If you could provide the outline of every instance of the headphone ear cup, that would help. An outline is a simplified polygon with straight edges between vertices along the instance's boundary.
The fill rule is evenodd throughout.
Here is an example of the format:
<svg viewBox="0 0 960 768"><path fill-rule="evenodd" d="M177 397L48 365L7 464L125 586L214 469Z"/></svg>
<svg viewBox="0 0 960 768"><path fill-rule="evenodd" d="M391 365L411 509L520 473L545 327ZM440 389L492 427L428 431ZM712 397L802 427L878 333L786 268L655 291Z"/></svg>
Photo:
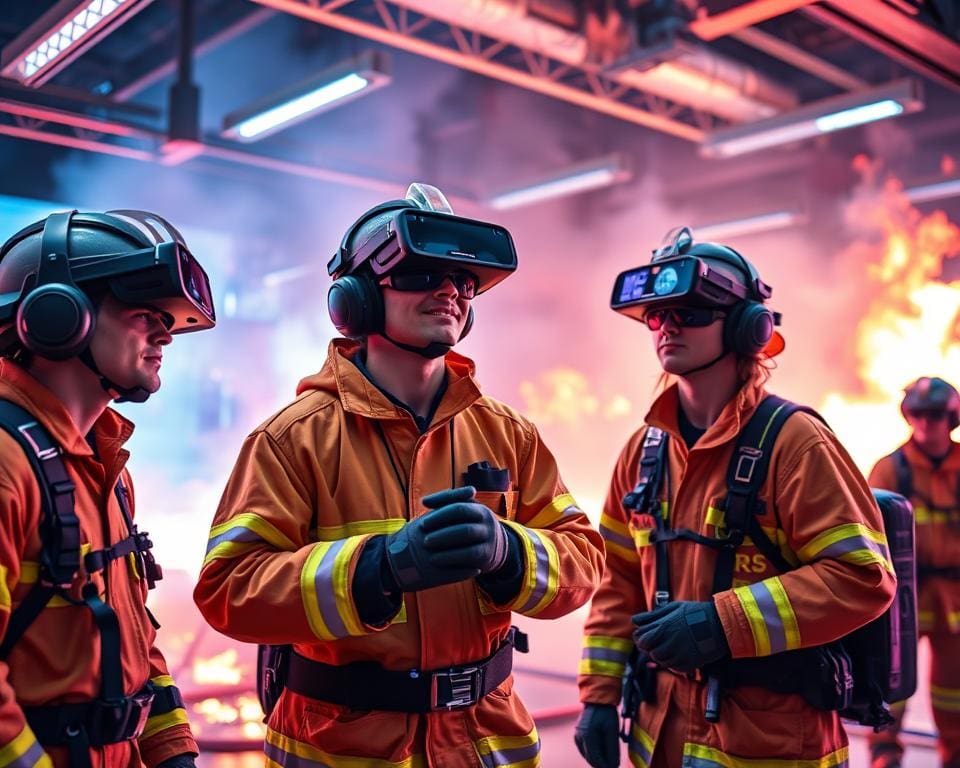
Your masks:
<svg viewBox="0 0 960 768"><path fill-rule="evenodd" d="M62 283L48 283L32 290L19 306L16 318L17 333L23 346L32 353L51 360L66 360L79 354L87 348L94 333L96 324L96 311L89 297L75 286Z"/></svg>
<svg viewBox="0 0 960 768"><path fill-rule="evenodd" d="M356 338L383 331L383 300L378 287L368 275L347 275L334 281L329 290L327 299L330 318L339 332L348 338Z"/></svg>
<svg viewBox="0 0 960 768"><path fill-rule="evenodd" d="M468 310L468 314L463 328L457 341L464 339L468 334L472 328L475 320L475 313L473 305L471 303Z"/></svg>
<svg viewBox="0 0 960 768"><path fill-rule="evenodd" d="M762 304L755 301L744 301L734 307L726 317L724 328L724 344L739 356L752 356L764 349L772 337L774 330L774 314Z"/></svg>

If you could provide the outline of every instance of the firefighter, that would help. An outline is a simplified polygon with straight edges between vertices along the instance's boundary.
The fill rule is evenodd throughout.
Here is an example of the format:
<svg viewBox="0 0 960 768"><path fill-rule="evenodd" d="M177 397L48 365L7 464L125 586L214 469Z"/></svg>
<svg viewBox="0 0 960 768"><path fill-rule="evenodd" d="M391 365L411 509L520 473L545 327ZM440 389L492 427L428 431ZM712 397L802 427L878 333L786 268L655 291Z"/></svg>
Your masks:
<svg viewBox="0 0 960 768"><path fill-rule="evenodd" d="M216 514L194 599L213 628L241 641L292 645L284 688L268 720L265 749L269 765L350 767L540 765L538 730L514 691L510 672L514 650L523 650L523 636L510 627L512 613L549 620L586 603L599 582L603 544L561 481L555 462L532 423L508 406L480 393L471 361L451 350L473 324L472 298L506 278L517 265L510 234L500 227L453 216L439 189L413 184L406 198L377 205L352 224L328 268L334 280L327 299L332 320L346 338L333 339L321 371L300 381L297 398L247 437Z"/></svg>
<svg viewBox="0 0 960 768"><path fill-rule="evenodd" d="M763 452L743 451L733 473L728 472L738 437L765 399L771 357L783 350L783 339L775 329L780 317L766 306L772 292L749 262L730 247L695 242L686 228L672 232L649 265L621 274L614 291L613 308L646 324L664 375L664 388L617 460L599 527L606 544L606 570L586 623L579 682L583 712L574 732L577 746L591 767L619 766L618 707L624 670L631 663L629 723L624 735L632 764L644 768L687 766L741 768L751 765L831 767L847 765L847 740L836 711L820 711L798 693L771 690L763 684L783 677L790 686L813 680L784 653L834 641L882 613L895 593L895 576L884 546L882 521L867 484L833 434L814 416L800 411L785 419L770 451L769 472L759 488L758 504L746 510L760 526L733 548L731 475L746 483Z"/></svg>
<svg viewBox="0 0 960 768"><path fill-rule="evenodd" d="M960 447L949 435L960 423L960 395L952 385L938 377L922 377L907 387L900 410L912 431L910 440L876 463L869 476L871 486L894 490L911 500L914 510L918 579L918 621L920 633L928 638L931 656L930 681L931 703L938 734L938 748L942 765L948 768L960 768ZM899 737L905 705L899 704L893 711L898 721L888 729L869 736L872 768L899 768L903 753L903 745Z"/></svg>
<svg viewBox="0 0 960 768"><path fill-rule="evenodd" d="M134 425L108 406L113 401L142 402L159 389L162 357L174 334L215 325L206 276L175 229L157 215L140 211L70 212L54 214L21 230L0 248L0 456L0 640L0 767L124 768L143 764L150 768L192 768L198 750L180 696L155 641L155 623L145 604L147 590L162 575L151 554L149 538L133 523L134 501L124 445Z"/></svg>

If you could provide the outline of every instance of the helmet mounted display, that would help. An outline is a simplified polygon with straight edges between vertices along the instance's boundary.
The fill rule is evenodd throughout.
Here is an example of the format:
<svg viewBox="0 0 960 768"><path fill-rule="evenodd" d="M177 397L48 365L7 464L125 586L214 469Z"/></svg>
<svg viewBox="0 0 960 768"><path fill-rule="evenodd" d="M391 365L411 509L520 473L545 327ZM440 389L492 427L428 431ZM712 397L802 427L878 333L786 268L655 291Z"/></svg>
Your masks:
<svg viewBox="0 0 960 768"><path fill-rule="evenodd" d="M375 207L362 216L346 233L337 252L328 264L328 273L335 279L366 269L376 278L386 277L395 272L413 270L463 269L476 275L479 283L477 292L482 293L503 280L517 268L517 254L510 232L502 226L454 215L441 191L429 185L416 183L411 185L404 200L391 201ZM373 220L378 223L354 242L359 232Z"/></svg>

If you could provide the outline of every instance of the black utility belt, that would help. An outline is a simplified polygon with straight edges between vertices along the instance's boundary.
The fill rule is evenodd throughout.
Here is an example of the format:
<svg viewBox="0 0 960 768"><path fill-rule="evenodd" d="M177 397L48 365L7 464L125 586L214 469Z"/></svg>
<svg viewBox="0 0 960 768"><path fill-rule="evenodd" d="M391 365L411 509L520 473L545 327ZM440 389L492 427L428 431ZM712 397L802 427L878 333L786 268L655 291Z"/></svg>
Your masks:
<svg viewBox="0 0 960 768"><path fill-rule="evenodd" d="M388 670L374 662L355 662L340 666L330 665L308 659L295 652L291 654L285 687L300 695L360 710L379 710L416 713L471 707L499 686L511 673L514 646L521 652L526 652L527 636L515 628L511 628L507 638L497 651L483 660L445 669L400 671Z"/></svg>
<svg viewBox="0 0 960 768"><path fill-rule="evenodd" d="M112 702L102 700L24 708L26 719L41 746L62 746L85 736L91 746L101 746L135 739L143 733L155 694L150 686L137 693Z"/></svg>
<svg viewBox="0 0 960 768"><path fill-rule="evenodd" d="M952 580L960 580L960 567L928 567L917 565L917 575L919 579L924 579L936 577L940 578L944 578Z"/></svg>

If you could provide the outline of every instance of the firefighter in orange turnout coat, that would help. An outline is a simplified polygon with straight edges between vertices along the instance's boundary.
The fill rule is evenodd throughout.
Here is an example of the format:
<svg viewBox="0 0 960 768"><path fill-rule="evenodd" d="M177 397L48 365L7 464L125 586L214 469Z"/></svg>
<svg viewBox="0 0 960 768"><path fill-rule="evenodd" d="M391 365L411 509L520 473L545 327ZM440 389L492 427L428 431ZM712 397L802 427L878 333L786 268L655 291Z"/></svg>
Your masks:
<svg viewBox="0 0 960 768"><path fill-rule="evenodd" d="M56 213L14 235L0 249L0 405L5 428L0 431L0 704L0 767L14 768L193 768L197 748L182 700L156 642L156 631L145 603L148 589L160 575L150 555L149 542L134 524L134 502L124 446L134 426L107 405L114 401L142 402L160 387L161 358L174 333L213 327L213 310L205 277L174 228L155 214L139 211L81 212ZM197 278L189 286L183 275Z"/></svg>
<svg viewBox="0 0 960 768"><path fill-rule="evenodd" d="M328 298L332 320L349 339L333 340L322 371L301 381L297 400L256 429L246 440L215 517L195 599L211 625L240 641L294 645L285 688L269 718L265 747L268 766L351 768L453 768L540 765L538 730L512 689L511 656L523 643L509 626L512 612L549 620L586 603L599 582L603 543L562 483L555 462L533 425L511 408L479 393L472 362L450 350L473 322L472 297L506 277L517 262L508 233L501 228L453 216L437 189L413 184L407 199L381 204L353 224L329 268L335 279Z"/></svg>
<svg viewBox="0 0 960 768"><path fill-rule="evenodd" d="M753 685L726 685L717 703L705 666L828 643L881 614L894 596L895 578L886 548L880 514L864 479L832 433L817 419L801 411L787 418L772 449L769 473L759 493L764 506L758 523L794 569L779 573L748 537L736 551L730 587L712 595L719 550L688 537L654 545L659 536L683 531L709 539L724 537L727 471L737 437L765 394L763 360L781 351L784 343L774 328L777 317L763 305L771 293L747 261L732 249L708 243L695 244L688 230L681 230L656 252L652 265L623 274L614 293L614 307L648 325L661 366L674 380L653 403L642 428L628 441L617 462L601 521L608 565L586 624L579 683L584 710L576 729L577 746L592 767L609 768L619 765L618 712L623 672L634 647L649 658L649 687L631 716L627 755L637 768L789 768L831 768L848 765L847 739L836 712L814 710L799 694L781 693ZM666 436L666 469L645 510L628 510L623 498L637 486L644 440ZM660 549L667 551L667 579L656 574ZM708 706L720 705L712 722L707 719Z"/></svg>
<svg viewBox="0 0 960 768"><path fill-rule="evenodd" d="M951 384L937 377L922 377L908 387L900 409L912 430L911 439L896 451L880 460L870 473L870 485L895 491L910 499L914 509L919 586L918 595L918 622L920 633L928 638L931 653L930 686L932 711L938 732L938 747L941 763L946 768L960 768L960 444L951 440L950 434L960 423L960 394ZM905 707L900 703L892 708L897 723L880 733L870 735L872 768L898 768L904 751L899 735Z"/></svg>

